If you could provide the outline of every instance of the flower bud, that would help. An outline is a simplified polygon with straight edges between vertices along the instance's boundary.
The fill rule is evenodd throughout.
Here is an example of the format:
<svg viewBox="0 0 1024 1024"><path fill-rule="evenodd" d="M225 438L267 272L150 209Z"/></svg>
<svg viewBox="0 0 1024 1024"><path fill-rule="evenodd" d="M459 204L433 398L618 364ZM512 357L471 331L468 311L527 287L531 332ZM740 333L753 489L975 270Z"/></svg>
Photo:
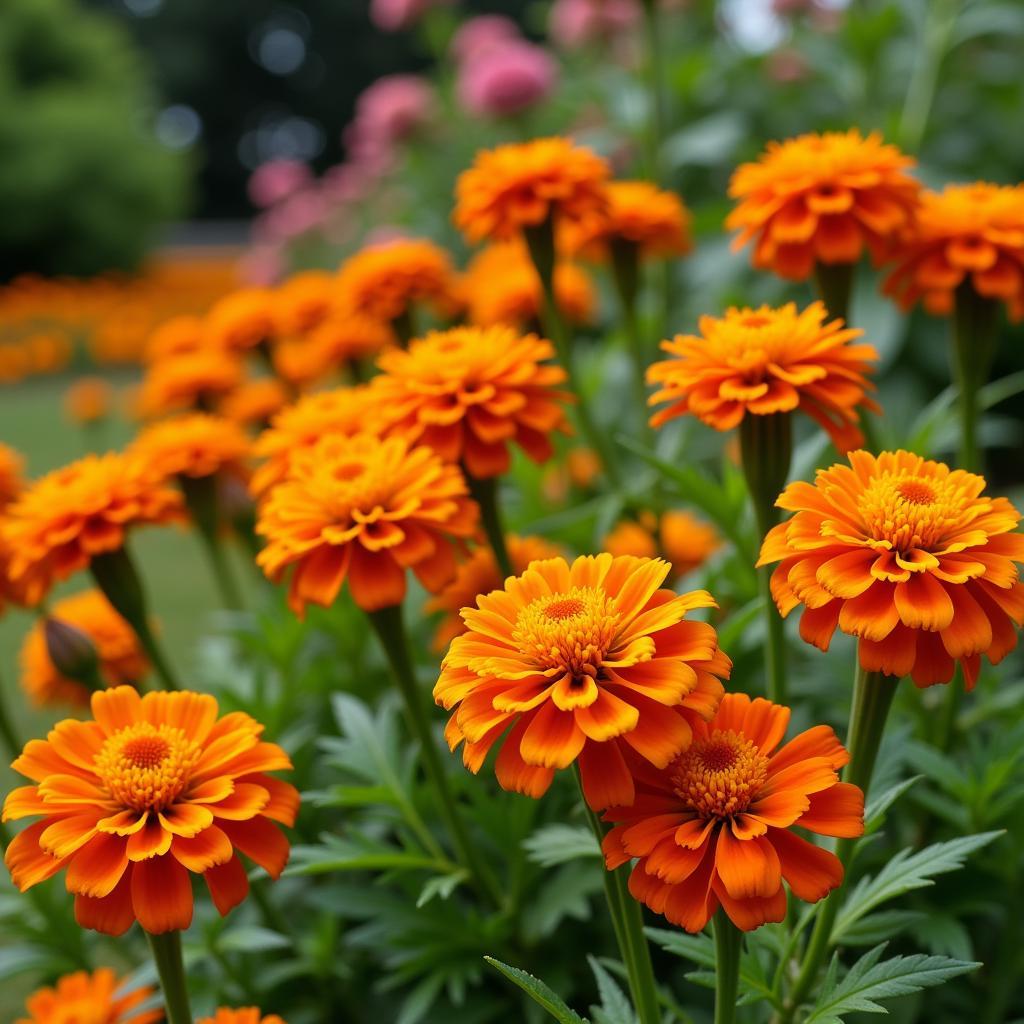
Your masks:
<svg viewBox="0 0 1024 1024"><path fill-rule="evenodd" d="M62 620L47 616L43 626L48 656L54 666L61 675L81 683L91 688L100 688L99 661L96 647L86 632Z"/></svg>

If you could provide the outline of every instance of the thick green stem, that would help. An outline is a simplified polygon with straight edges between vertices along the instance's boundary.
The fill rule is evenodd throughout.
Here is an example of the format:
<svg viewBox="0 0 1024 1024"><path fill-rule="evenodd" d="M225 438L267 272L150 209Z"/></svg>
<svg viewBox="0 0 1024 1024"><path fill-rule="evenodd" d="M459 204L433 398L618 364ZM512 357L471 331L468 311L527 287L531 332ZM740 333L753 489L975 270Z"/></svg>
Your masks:
<svg viewBox="0 0 1024 1024"><path fill-rule="evenodd" d="M622 239L615 239L610 243L613 275L619 299L633 370L634 401L640 414L642 423L646 423L647 390L645 384L646 371L650 360L641 333L637 309L640 265L638 245Z"/></svg>
<svg viewBox="0 0 1024 1024"><path fill-rule="evenodd" d="M167 1013L167 1024L193 1024L181 947L181 936L179 931L172 931L157 935L146 933L159 977Z"/></svg>
<svg viewBox="0 0 1024 1024"><path fill-rule="evenodd" d="M502 525L497 493L498 489L498 478L477 479L464 470L464 474L472 496L480 508L481 520L497 565L503 577L513 576L514 572L508 552Z"/></svg>
<svg viewBox="0 0 1024 1024"><path fill-rule="evenodd" d="M818 294L832 319L839 318L848 324L849 320L849 309L851 298L855 267L853 263L833 264L826 264L819 262L815 266L815 276Z"/></svg>
<svg viewBox="0 0 1024 1024"><path fill-rule="evenodd" d="M220 532L221 518L217 491L218 479L213 475L196 478L182 475L179 482L190 516L202 541L216 584L226 607L235 612L243 607L240 591L225 554L225 547L220 542Z"/></svg>
<svg viewBox="0 0 1024 1024"><path fill-rule="evenodd" d="M998 322L998 304L996 300L979 296L969 277L956 289L953 316L953 352L954 374L957 383L961 433L959 457L960 468L975 472L983 471L983 461L977 438L980 388L986 383L993 360Z"/></svg>
<svg viewBox="0 0 1024 1024"><path fill-rule="evenodd" d="M180 689L177 679L156 639L149 623L147 605L141 581L127 548L123 547L117 550L92 557L90 568L95 582L111 604L132 627L165 688L171 690Z"/></svg>
<svg viewBox="0 0 1024 1024"><path fill-rule="evenodd" d="M857 785L867 796L888 715L900 679L874 672L866 672L858 665L855 678L849 730L846 745L851 757L843 773L843 781ZM827 954L833 927L845 893L841 887L820 903L814 928L802 961L798 977L787 1003L787 1012L783 1019L789 1021L810 992ZM839 839L835 851L845 871L849 866L856 839Z"/></svg>
<svg viewBox="0 0 1024 1024"><path fill-rule="evenodd" d="M491 897L498 906L503 905L503 897L499 887L469 835L448 782L422 702L407 644L400 604L369 613L368 617L381 643L403 698L408 722L420 746L422 763L462 866L466 868L474 884L483 895Z"/></svg>
<svg viewBox="0 0 1024 1024"><path fill-rule="evenodd" d="M715 966L715 997L714 1024L733 1024L735 1017L743 939L743 934L729 918L723 910L719 910L712 921L716 957Z"/></svg>
<svg viewBox="0 0 1024 1024"><path fill-rule="evenodd" d="M652 181L661 182L661 149L665 136L667 125L666 99L663 78L663 65L661 31L659 12L659 0L644 0L644 18L646 53L645 63L650 107L647 136L647 152L648 176Z"/></svg>
<svg viewBox="0 0 1024 1024"><path fill-rule="evenodd" d="M621 483L613 451L605 435L597 426L592 416L587 395L577 375L569 336L558 305L554 289L555 256L554 225L550 216L544 223L524 230L524 234L531 257L542 284L543 303L542 320L546 333L555 347L558 358L566 374L569 387L576 399L576 412L580 427L586 441L602 460L604 471L609 483L616 489L620 489Z"/></svg>
<svg viewBox="0 0 1024 1024"><path fill-rule="evenodd" d="M0 678L0 737L7 748L12 759L16 757L21 753L23 745L19 740L8 710L6 688L4 680Z"/></svg>
<svg viewBox="0 0 1024 1024"><path fill-rule="evenodd" d="M660 1018L657 989L648 943L643 931L642 909L628 890L629 865L624 865L612 871L604 870L602 864L602 877L608 909L619 950L627 973L631 995L637 1013L639 1024L659 1024ZM573 767L588 824L599 846L603 843L605 830L598 816L587 804L578 765Z"/></svg>

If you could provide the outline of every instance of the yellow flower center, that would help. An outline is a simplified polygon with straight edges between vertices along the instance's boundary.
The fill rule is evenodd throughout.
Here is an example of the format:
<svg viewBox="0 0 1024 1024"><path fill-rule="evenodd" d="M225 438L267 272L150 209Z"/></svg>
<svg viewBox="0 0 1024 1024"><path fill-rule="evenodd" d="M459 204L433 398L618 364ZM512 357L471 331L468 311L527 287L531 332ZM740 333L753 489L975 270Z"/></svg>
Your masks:
<svg viewBox="0 0 1024 1024"><path fill-rule="evenodd" d="M120 730L107 740L96 757L95 769L111 798L123 807L139 810L163 810L177 798L187 786L201 754L200 746L188 739L183 730L166 725L155 726L145 721Z"/></svg>
<svg viewBox="0 0 1024 1024"><path fill-rule="evenodd" d="M566 593L537 598L521 611L513 631L513 638L520 650L532 657L539 668L560 670L577 677L584 675L596 677L606 654L612 646L619 620L619 614L612 600L604 590L577 587Z"/></svg>
<svg viewBox="0 0 1024 1024"><path fill-rule="evenodd" d="M705 740L696 742L676 760L670 771L673 789L680 798L703 818L724 818L745 811L766 780L768 760L752 741L732 731L716 731Z"/></svg>
<svg viewBox="0 0 1024 1024"><path fill-rule="evenodd" d="M385 507L394 486L388 474L393 467L389 461L384 465L375 464L368 458L356 454L329 469L328 476L330 491L328 500L339 521L344 521L350 518L359 519Z"/></svg>

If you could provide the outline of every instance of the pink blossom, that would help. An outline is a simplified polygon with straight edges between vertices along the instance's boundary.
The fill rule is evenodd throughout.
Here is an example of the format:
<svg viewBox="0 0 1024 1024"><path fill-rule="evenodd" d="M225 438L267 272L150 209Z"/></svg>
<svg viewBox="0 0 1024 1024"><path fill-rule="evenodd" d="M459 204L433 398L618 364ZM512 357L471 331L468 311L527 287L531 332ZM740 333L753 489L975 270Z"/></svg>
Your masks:
<svg viewBox="0 0 1024 1024"><path fill-rule="evenodd" d="M518 27L510 18L500 15L482 15L470 19L463 23L453 36L449 49L456 63L461 65L483 53L510 41L521 39Z"/></svg>
<svg viewBox="0 0 1024 1024"><path fill-rule="evenodd" d="M430 8L451 0L371 0L370 17L376 27L383 31L394 32L412 27Z"/></svg>
<svg viewBox="0 0 1024 1024"><path fill-rule="evenodd" d="M428 123L436 110L436 95L431 85L422 77L410 74L396 74L379 78L363 92L357 100L355 117L346 134L346 141L351 148L380 149L388 150L397 143L411 136Z"/></svg>
<svg viewBox="0 0 1024 1024"><path fill-rule="evenodd" d="M257 245L245 252L239 261L238 272L242 281L257 286L267 286L273 284L284 275L284 259L281 250L276 247L268 245Z"/></svg>
<svg viewBox="0 0 1024 1024"><path fill-rule="evenodd" d="M466 62L460 72L457 89L460 100L469 112L476 115L497 116L510 116L521 112L541 102L552 90L557 78L557 67L551 56L542 48L525 41L514 40L490 49Z"/></svg>
<svg viewBox="0 0 1024 1024"><path fill-rule="evenodd" d="M260 207L269 207L309 184L313 177L307 165L299 161L287 159L275 159L259 165L249 177L247 188L251 202Z"/></svg>
<svg viewBox="0 0 1024 1024"><path fill-rule="evenodd" d="M286 198L264 214L261 227L269 238L279 240L295 238L319 226L327 215L328 207L324 196L315 188L308 188Z"/></svg>
<svg viewBox="0 0 1024 1024"><path fill-rule="evenodd" d="M556 0L550 12L549 33L556 43L566 49L573 49L592 43L602 43L612 41L623 32L632 29L640 18L640 7L637 0Z"/></svg>

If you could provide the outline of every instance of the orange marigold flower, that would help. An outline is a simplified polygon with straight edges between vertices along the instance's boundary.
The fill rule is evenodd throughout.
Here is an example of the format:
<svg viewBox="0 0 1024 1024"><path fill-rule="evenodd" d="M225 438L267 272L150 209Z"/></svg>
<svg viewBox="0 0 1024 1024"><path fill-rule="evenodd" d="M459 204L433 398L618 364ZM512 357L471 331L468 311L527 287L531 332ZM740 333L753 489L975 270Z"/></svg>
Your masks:
<svg viewBox="0 0 1024 1024"><path fill-rule="evenodd" d="M31 740L11 767L34 782L10 792L4 804L3 821L42 815L42 820L25 828L8 846L5 860L17 888L23 891L66 868L66 886L75 896L75 915L79 925L113 935L123 934L135 920L149 933L188 929L194 912L190 873L202 874L222 916L246 898L249 884L238 851L278 878L289 856L289 842L274 822L293 826L300 799L293 786L264 773L292 768L288 757L278 745L261 741L262 726L242 711L220 717L214 697L185 691L141 694L125 685L91 695L92 721L60 721L45 740Z"/></svg>
<svg viewBox="0 0 1024 1024"><path fill-rule="evenodd" d="M609 871L636 858L628 889L637 900L691 933L700 932L720 906L737 927L748 932L765 923L783 921L788 907L783 881L798 899L816 903L842 883L844 871L837 857L789 830L794 826L817 834L850 838L863 834L864 797L859 787L839 781L837 772L850 758L830 727L821 725L808 729L777 750L789 722L791 709L743 694L727 693L711 721L696 721L691 746L670 764L656 771L646 767L637 775L635 803L610 809L604 817L617 823L602 843Z"/></svg>
<svg viewBox="0 0 1024 1024"><path fill-rule="evenodd" d="M844 327L842 319L826 323L827 309L816 301L800 313L792 302L780 308L729 308L723 317L701 316L699 323L700 335L679 335L660 346L675 358L652 364L647 373L648 384L662 385L648 403L670 402L669 406L651 417L653 427L688 413L722 432L738 426L746 415L767 415L801 409L824 428L840 452L862 444L857 408L861 406L878 411L877 405L864 394L874 385L865 377L878 354L872 345L849 343L864 332Z"/></svg>
<svg viewBox="0 0 1024 1024"><path fill-rule="evenodd" d="M877 264L911 220L920 185L905 172L916 162L873 133L864 138L857 128L846 132L811 133L780 143L772 141L757 162L742 164L732 176L728 195L740 202L726 220L727 228L740 231L732 246L736 250L755 238L753 264L795 281L809 278L816 264L855 264L867 248Z"/></svg>
<svg viewBox="0 0 1024 1024"><path fill-rule="evenodd" d="M603 217L606 206L604 186L611 173L607 162L588 148L575 145L569 138L553 137L506 145L478 153L473 165L459 176L456 187L456 204L452 220L470 242L508 239L519 235L523 228L540 226L552 217L563 228Z"/></svg>
<svg viewBox="0 0 1024 1024"><path fill-rule="evenodd" d="M423 609L428 613L443 612L444 616L434 634L434 650L445 651L452 639L466 631L467 627L460 614L463 608L473 605L479 595L501 589L504 579L489 545L480 545L474 548L468 559L460 563L451 582L425 604ZM557 545L537 536L520 537L510 534L506 539L507 550L513 570L522 574L533 561L557 557L560 553Z"/></svg>
<svg viewBox="0 0 1024 1024"><path fill-rule="evenodd" d="M156 991L149 987L138 987L125 992L124 983L110 968L101 968L91 973L81 971L59 977L55 986L40 988L26 1000L27 1017L20 1017L14 1024L71 1024L93 1022L97 1024L154 1024L165 1019L162 1008L139 1009L140 1005L151 1000Z"/></svg>
<svg viewBox="0 0 1024 1024"><path fill-rule="evenodd" d="M642 558L654 558L658 556L658 544L654 534L657 524L656 518L648 513L640 515L641 521L628 519L620 521L602 540L602 549L615 556L626 555Z"/></svg>
<svg viewBox="0 0 1024 1024"><path fill-rule="evenodd" d="M732 662L718 648L715 630L707 623L683 620L689 610L715 606L704 590L680 595L661 587L670 569L666 561L604 555L579 557L570 565L562 558L533 562L525 572L461 611L467 631L453 640L433 693L438 704L454 710L445 732L452 750L464 741L463 762L477 773L491 748L505 736L494 767L501 787L536 798L545 794L556 772L578 760L586 800L594 809L633 802L636 766L646 763L662 768L689 746L696 722L713 714L723 691L720 679L728 676Z"/></svg>
<svg viewBox="0 0 1024 1024"><path fill-rule="evenodd" d="M684 510L670 510L663 514L659 523L659 535L662 552L679 575L684 575L700 567L721 545L721 539L715 528Z"/></svg>
<svg viewBox="0 0 1024 1024"><path fill-rule="evenodd" d="M269 289L257 288L245 288L228 294L212 306L204 319L204 330L209 343L230 352L243 352L270 340L275 334L275 307L274 295Z"/></svg>
<svg viewBox="0 0 1024 1024"><path fill-rule="evenodd" d="M470 263L462 282L470 322L480 326L502 324L523 328L539 323L543 302L541 281L524 245L519 239L489 246L477 254ZM556 298L563 315L572 322L584 323L593 320L596 304L596 297L590 277L579 267L562 261L554 270L554 283Z"/></svg>
<svg viewBox="0 0 1024 1024"><path fill-rule="evenodd" d="M331 313L337 299L339 288L336 274L321 270L311 270L295 274L280 285L272 294L271 309L277 335L305 335L323 321Z"/></svg>
<svg viewBox="0 0 1024 1024"><path fill-rule="evenodd" d="M886 292L896 297L905 309L922 299L931 313L946 314L952 311L954 291L967 279L977 294L1005 302L1012 319L1024 318L1024 186L1009 187L979 182L965 185L948 185L940 192L923 191L913 224L905 233L903 241L894 254L897 265L885 283Z"/></svg>
<svg viewBox="0 0 1024 1024"><path fill-rule="evenodd" d="M242 381L244 367L239 357L219 348L209 347L178 355L153 364L149 367L143 380L137 400L137 409L143 417L154 417L189 408L212 409L222 397L236 389Z"/></svg>
<svg viewBox="0 0 1024 1024"><path fill-rule="evenodd" d="M379 402L366 385L350 388L339 388L306 396L286 407L273 417L271 424L253 443L252 455L265 461L254 473L250 483L251 494L260 498L286 477L293 457L297 452L311 448L324 436L330 434L350 435L375 430L379 416Z"/></svg>
<svg viewBox="0 0 1024 1024"><path fill-rule="evenodd" d="M241 427L230 419L205 413L188 413L155 423L141 432L129 448L129 452L148 465L154 474L161 479L183 476L194 478L209 477L225 470L237 476L246 476L246 471L243 464L251 448L250 440Z"/></svg>
<svg viewBox="0 0 1024 1024"><path fill-rule="evenodd" d="M263 425L285 406L288 400L288 395L282 383L273 377L258 377L244 382L221 401L218 411L225 417L244 426Z"/></svg>
<svg viewBox="0 0 1024 1024"><path fill-rule="evenodd" d="M53 605L48 617L80 630L93 645L99 664L99 675L107 686L136 685L149 671L149 664L140 647L134 631L99 590L90 589L64 599ZM43 621L36 621L26 637L21 649L21 685L34 705L67 704L84 707L89 703L90 692L81 682L64 676L51 660Z"/></svg>
<svg viewBox="0 0 1024 1024"><path fill-rule="evenodd" d="M260 1009L250 1007L238 1009L222 1008L217 1009L213 1017L200 1018L196 1024L285 1024L284 1020L277 1015L262 1016Z"/></svg>
<svg viewBox="0 0 1024 1024"><path fill-rule="evenodd" d="M576 230L568 229L566 243L569 249L599 259L607 258L609 245L618 242L634 246L642 258L662 258L681 255L693 248L690 233L690 214L678 195L645 181L614 181L605 186L607 207L603 218L589 220Z"/></svg>
<svg viewBox="0 0 1024 1024"><path fill-rule="evenodd" d="M146 524L161 524L178 520L183 512L180 494L157 479L151 468L133 455L110 453L101 456L90 455L52 472L30 485L7 509L0 531L10 553L9 576L15 584L22 580L31 584L27 597L30 604L36 604L50 584L88 566L93 556L118 550L124 545L127 529Z"/></svg>
<svg viewBox="0 0 1024 1024"><path fill-rule="evenodd" d="M773 528L764 540L758 565L780 562L771 579L772 594L783 616L803 603L800 632L805 641L827 651L835 629L857 637L859 661L864 670L912 678L918 686L949 682L959 661L968 689L975 685L983 653L995 665L1018 644L1016 630L1024 624L1024 589L1016 562L1024 562L1024 535L1015 531L1021 515L1007 499L984 496L985 479L905 451L872 454L859 450L849 454L849 464L818 471L815 483L793 482L778 499L777 506L796 514Z"/></svg>
<svg viewBox="0 0 1024 1024"><path fill-rule="evenodd" d="M401 604L406 592L406 569L411 568L425 588L433 593L448 583L455 573L454 540L472 536L477 526L478 508L467 496L467 485L459 470L426 447L411 448L404 439L357 434L353 436L327 435L312 447L292 453L286 479L274 487L259 509L256 531L269 541L256 560L270 579L277 581L293 565L288 604L301 618L308 602L330 607L347 578L354 601L367 612Z"/></svg>
<svg viewBox="0 0 1024 1024"><path fill-rule="evenodd" d="M164 361L183 354L197 351L207 345L203 321L199 317L190 315L180 315L165 321L156 327L147 339L144 351L144 362L150 364Z"/></svg>
<svg viewBox="0 0 1024 1024"><path fill-rule="evenodd" d="M109 415L112 402L112 389L108 381L99 376L83 376L70 385L64 394L64 406L68 418L78 424L90 424L104 419Z"/></svg>
<svg viewBox="0 0 1024 1024"><path fill-rule="evenodd" d="M0 442L0 509L4 508L22 491L24 484L22 476L24 461L21 455L13 448Z"/></svg>
<svg viewBox="0 0 1024 1024"><path fill-rule="evenodd" d="M386 243L367 247L349 258L340 269L337 284L339 310L365 315L377 320L390 323L402 317L418 304L427 304L443 317L453 316L460 306L457 277L449 256L441 247L425 239L397 239Z"/></svg>
<svg viewBox="0 0 1024 1024"><path fill-rule="evenodd" d="M323 321L309 333L309 343L317 353L325 373L345 367L353 361L375 356L383 350L397 343L396 335L388 323L363 314L334 314Z"/></svg>
<svg viewBox="0 0 1024 1024"><path fill-rule="evenodd" d="M568 394L554 389L566 379L564 369L544 362L554 356L552 344L533 335L520 336L514 328L499 326L488 328L459 328L432 333L411 343L408 350L392 349L377 359L382 373L372 384L387 426L411 441L430 446L446 461L463 463L471 476L484 479L507 472L510 465L509 442L515 441L538 464L554 453L549 436L553 431L569 432L562 403L569 399Z"/></svg>

